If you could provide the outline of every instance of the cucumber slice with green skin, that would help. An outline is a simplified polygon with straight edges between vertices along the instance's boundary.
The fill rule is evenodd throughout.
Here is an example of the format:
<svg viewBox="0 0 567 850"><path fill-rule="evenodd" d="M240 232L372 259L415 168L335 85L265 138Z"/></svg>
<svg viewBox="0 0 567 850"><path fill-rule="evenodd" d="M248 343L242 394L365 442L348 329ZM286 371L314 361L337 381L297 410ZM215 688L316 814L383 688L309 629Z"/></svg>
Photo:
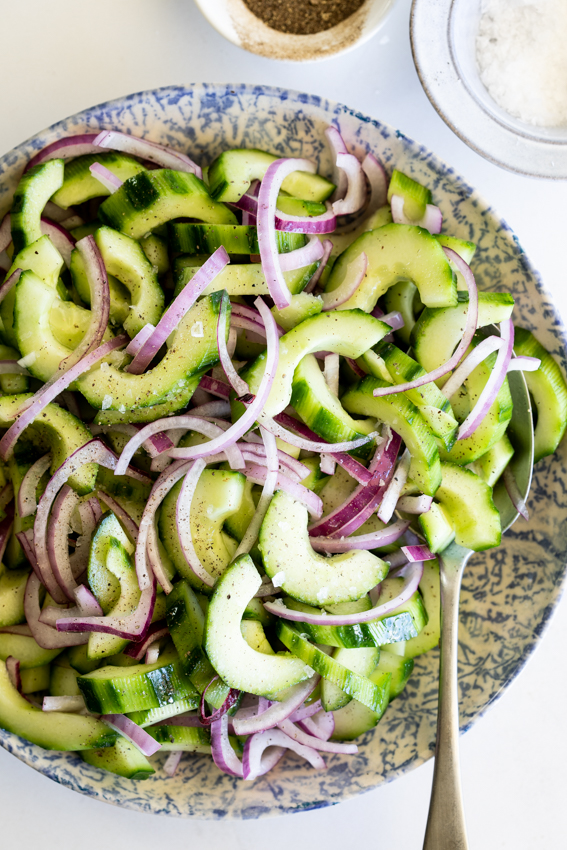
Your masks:
<svg viewBox="0 0 567 850"><path fill-rule="evenodd" d="M136 572L126 549L118 539L110 537L107 542L105 564L106 570L111 573L119 580L120 592L118 600L109 611L109 615L126 617L134 612L138 606L141 593L138 583ZM114 635L92 632L89 634L88 649L88 656L93 659L106 658L120 652L128 645L129 641ZM128 547L131 551L131 545L129 540Z"/></svg>
<svg viewBox="0 0 567 850"><path fill-rule="evenodd" d="M27 392L29 388L29 380L25 375L11 374L0 375L0 390L3 395L11 395L19 393ZM17 350L8 346L0 344L0 360L16 360L20 359L21 355Z"/></svg>
<svg viewBox="0 0 567 850"><path fill-rule="evenodd" d="M329 626L311 625L305 622L299 622L295 624L300 633L307 635L311 641L321 645L350 648L372 647L409 640L419 634L427 622L427 614L420 595L417 591L407 603L385 616L372 621L350 626ZM386 579L382 584L381 598L385 594L384 599L392 598L400 591L399 579ZM310 613L321 614L320 609L310 607L286 597L285 604L289 608Z"/></svg>
<svg viewBox="0 0 567 850"><path fill-rule="evenodd" d="M7 274L8 278L18 267L23 271L32 271L49 286L57 290L63 301L68 298L65 288L59 281L59 276L64 264L63 259L47 235L40 238L36 242L20 251L13 259L12 265ZM14 328L14 307L17 290L13 287L6 295L0 305L0 316L3 326L3 336L8 344L19 347Z"/></svg>
<svg viewBox="0 0 567 850"><path fill-rule="evenodd" d="M388 202L391 202L392 196L396 195L404 198L404 213L411 220L419 220L424 214L426 209L426 205L432 203L432 198L431 191L401 171L394 169L391 176L387 196Z"/></svg>
<svg viewBox="0 0 567 850"><path fill-rule="evenodd" d="M433 308L450 307L457 304L457 291L451 268L442 248L434 237L425 229L411 225L390 224L361 235L338 259L334 265L326 287L327 293L337 289L349 275L352 263L364 252L369 262L365 277L351 298L336 308L340 311L358 308L371 313L379 298L392 286L402 279L409 279L416 285L423 303Z"/></svg>
<svg viewBox="0 0 567 850"><path fill-rule="evenodd" d="M92 435L83 423L70 413L50 402L23 433L23 438L52 452L51 475L55 472L72 453L92 439ZM8 428L15 421L15 414L24 401L32 397L30 393L13 396L0 397L0 428ZM91 492L95 485L97 464L87 464L71 476L68 482L81 496Z"/></svg>
<svg viewBox="0 0 567 850"><path fill-rule="evenodd" d="M129 410L101 410L96 413L95 424L108 425L120 423L143 423L152 422L181 410L186 407L199 384L204 371L200 371L193 377L185 382L178 392L171 393L167 401L160 404Z"/></svg>
<svg viewBox="0 0 567 850"><path fill-rule="evenodd" d="M346 706L334 712L335 727L331 740L352 740L372 729L378 724L389 704L392 673L384 672L376 668L369 678L376 688L382 692L382 701L376 711L372 709L355 699L351 700Z"/></svg>
<svg viewBox="0 0 567 850"><path fill-rule="evenodd" d="M107 274L110 294L110 321L112 325L122 325L130 311L130 295L125 286L113 275ZM71 275L76 293L83 303L90 307L90 289L83 260L79 250L72 250L69 270Z"/></svg>
<svg viewBox="0 0 567 850"><path fill-rule="evenodd" d="M216 579L222 574L230 562L236 548L223 532L222 527L226 520L238 511L241 505L245 484L245 476L239 472L227 470L217 470L205 469L200 477L191 506L190 522L192 539L198 556L207 572ZM177 501L183 481L175 485L162 502L158 524L159 535L167 552L178 572L196 589L210 594L211 590L198 579L188 565L180 544L176 524L176 509Z"/></svg>
<svg viewBox="0 0 567 850"><path fill-rule="evenodd" d="M91 749L82 751L81 755L84 761L94 767L128 779L137 781L149 778L155 771L146 757L131 742L124 738L118 737L114 745L103 749Z"/></svg>
<svg viewBox="0 0 567 850"><path fill-rule="evenodd" d="M199 708L200 702L200 695L195 688L194 694L182 700L176 701L168 705L158 708L132 712L128 716L132 721L143 728L174 717L189 711Z"/></svg>
<svg viewBox="0 0 567 850"><path fill-rule="evenodd" d="M23 694L37 693L39 691L48 690L50 682L50 664L25 670L21 670L21 688Z"/></svg>
<svg viewBox="0 0 567 850"><path fill-rule="evenodd" d="M330 443L355 440L367 435L375 430L376 424L375 419L363 420L353 420L344 409L336 395L331 392L315 356L308 354L297 365L293 376L291 404L304 422L324 440ZM353 450L352 454L367 460L375 450L375 445L373 441Z"/></svg>
<svg viewBox="0 0 567 850"><path fill-rule="evenodd" d="M409 345L412 330L416 322L416 317L423 308L423 304L420 299L418 290L415 284L408 280L397 282L388 289L384 297L384 304L386 312L400 312L404 321L404 325L396 331L396 336Z"/></svg>
<svg viewBox="0 0 567 850"><path fill-rule="evenodd" d="M218 352L216 335L221 294L219 293L199 300L185 315L167 341L168 351L158 364L140 375L122 371L112 364L99 364L78 379L75 385L93 407L99 410L112 410L123 413L127 410L157 406L170 401L176 404L186 397L185 391L194 386L194 379L199 373L218 362Z"/></svg>
<svg viewBox="0 0 567 850"><path fill-rule="evenodd" d="M284 193L280 193L277 200L276 209L288 215L293 215L302 217L315 216L323 214L327 211L325 204L318 202L305 200L289 196Z"/></svg>
<svg viewBox="0 0 567 850"><path fill-rule="evenodd" d="M454 445L458 425L449 402L435 383L431 382L413 390L407 390L404 394L418 408L434 435L439 438L444 446L449 449ZM378 351L370 350L360 357L357 363L366 371L378 378L382 378L382 362L394 383L406 383L424 375L425 371L415 360L391 343L382 346L377 346Z"/></svg>
<svg viewBox="0 0 567 850"><path fill-rule="evenodd" d="M501 525L500 516L493 502L492 489L470 470L452 463L441 463L442 482L436 494L436 498L445 510L455 530L455 539L458 545L477 551L482 551L499 545L501 540Z"/></svg>
<svg viewBox="0 0 567 850"><path fill-rule="evenodd" d="M380 650L376 647L370 648L350 649L338 648L333 651L331 657L339 664L351 671L368 678L376 667L380 656ZM328 679L324 678L321 683L321 697L322 705L325 711L335 711L346 705L354 698Z"/></svg>
<svg viewBox="0 0 567 850"><path fill-rule="evenodd" d="M225 248L227 253L236 255L259 254L257 230L256 225L213 225L171 222L168 226L168 239L170 250L181 253L194 254L211 254L221 246ZM289 233L281 231L276 231L276 243L278 252L285 253L301 248L307 243L304 234Z"/></svg>
<svg viewBox="0 0 567 850"><path fill-rule="evenodd" d="M258 621L264 627L270 626L274 620L273 615L269 614L264 608L260 599L251 599L247 605L243 615L243 621Z"/></svg>
<svg viewBox="0 0 567 850"><path fill-rule="evenodd" d="M62 652L62 650L47 650L40 647L32 637L23 635L16 635L5 633L0 633L0 660L5 661L10 655L19 660L21 669L29 669L43 666L48 664Z"/></svg>
<svg viewBox="0 0 567 850"><path fill-rule="evenodd" d="M524 373L528 389L535 403L537 414L537 421L534 433L534 463L555 452L565 432L567 425L567 384L556 361L528 330L516 327L514 347L516 355L525 355L540 358L541 364L537 371Z"/></svg>
<svg viewBox="0 0 567 850"><path fill-rule="evenodd" d="M475 243L457 238L444 234L436 234L435 237L441 246L446 247L454 251L469 265L470 265L476 251L477 246Z"/></svg>
<svg viewBox="0 0 567 850"><path fill-rule="evenodd" d="M225 289L230 296L261 295L269 295L269 288L261 264L257 263L242 264L232 264L225 267L204 290L205 295ZM282 274L292 295L300 293L304 289L319 266L318 262ZM193 278L202 264L199 256L199 262L191 263L188 258L178 258L175 262L176 273L174 273L176 284L174 295L177 296L181 291Z"/></svg>
<svg viewBox="0 0 567 850"><path fill-rule="evenodd" d="M493 487L499 479L504 470L510 461L514 453L514 449L507 435L505 435L472 465L472 470L490 486Z"/></svg>
<svg viewBox="0 0 567 850"><path fill-rule="evenodd" d="M392 223L391 207L387 204L380 208L368 218L365 218L357 228L346 233L332 233L320 238L330 239L333 244L333 248L331 254L331 259L335 259L342 253L357 239L364 233ZM328 263L326 269L330 269L330 264Z"/></svg>
<svg viewBox="0 0 567 850"><path fill-rule="evenodd" d="M385 578L388 568L385 562L365 550L354 550L338 555L327 557L316 552L311 547L307 530L308 512L305 506L279 489L272 499L259 532L259 545L267 575L289 595L302 602L313 605L334 604L353 601L361 597Z"/></svg>
<svg viewBox="0 0 567 850"><path fill-rule="evenodd" d="M358 358L369 348L376 344L391 330L388 326L359 309L340 312L325 312L309 318L282 336L279 342L280 356L272 387L261 418L271 418L286 408L291 400L293 377L296 369L303 357L318 351L332 351L347 357ZM242 372L242 377L248 382L251 393L256 393L263 375L266 356L264 353Z"/></svg>
<svg viewBox="0 0 567 850"><path fill-rule="evenodd" d="M255 486L252 482L246 479L244 483L241 502L239 508L229 516L227 516L224 522L224 530L233 538L239 542L241 541L256 510L258 497L254 498L253 489Z"/></svg>
<svg viewBox="0 0 567 850"><path fill-rule="evenodd" d="M192 173L158 169L140 173L125 181L119 189L102 203L99 209L99 219L105 224L136 239L140 239L168 221L178 218L193 218L207 223L230 224L237 224L236 216L223 204L218 203L211 198L204 183Z"/></svg>
<svg viewBox="0 0 567 850"><path fill-rule="evenodd" d="M96 231L95 240L102 256L107 272L117 278L130 292L131 310L122 325L132 339L148 322L156 326L164 310L164 294L158 282L156 273L143 251L139 243L129 237L110 228L102 226Z"/></svg>
<svg viewBox="0 0 567 850"><path fill-rule="evenodd" d="M167 241L155 234L151 234L140 240L140 244L143 250L145 255L150 263L154 268L158 276L164 275L170 268L168 249Z"/></svg>
<svg viewBox="0 0 567 850"><path fill-rule="evenodd" d="M207 754L211 754L210 733L208 730L197 727L187 727L171 725L162 725L162 726L146 728L146 732L158 742L161 746L162 752L173 751L193 752Z"/></svg>
<svg viewBox="0 0 567 850"><path fill-rule="evenodd" d="M413 329L411 336L415 357L424 369L429 372L448 361L462 338L465 329L468 303L464 302L452 307L433 309L424 309ZM477 328L499 323L511 316L514 305L514 298L508 293L478 292L478 313Z"/></svg>
<svg viewBox="0 0 567 850"><path fill-rule="evenodd" d="M64 656L61 656L56 663L67 661L76 671L82 674L86 674L91 672L101 666L101 661L97 659L90 659L88 656L87 645L79 645L68 649Z"/></svg>
<svg viewBox="0 0 567 850"><path fill-rule="evenodd" d="M15 191L10 214L12 239L15 253L20 252L24 248L39 239L42 235L40 223L42 213L48 200L62 186L64 175L64 165L62 159L53 159L36 166L24 173Z"/></svg>
<svg viewBox="0 0 567 850"><path fill-rule="evenodd" d="M93 536L91 544L87 573L88 585L107 616L117 604L121 595L121 583L120 578L111 567L107 566L107 560L109 549L117 543L121 544L126 554L132 555L135 547L124 531L122 526L114 513L110 512L101 519Z"/></svg>
<svg viewBox="0 0 567 850"><path fill-rule="evenodd" d="M95 718L62 712L44 712L27 701L12 685L4 662L0 662L0 727L46 749L65 751L73 751L110 746L115 742L117 736L108 726Z"/></svg>
<svg viewBox="0 0 567 850"><path fill-rule="evenodd" d="M321 297L313 295L310 293L302 292L291 296L291 301L290 305L279 310L274 306L271 311L277 323L287 332L305 320L311 317L319 314L322 310L323 303Z"/></svg>
<svg viewBox="0 0 567 850"><path fill-rule="evenodd" d="M247 619L243 618L240 625L241 632L248 645L254 650L269 655L276 655L266 636L263 627L259 621L254 619Z"/></svg>
<svg viewBox="0 0 567 850"><path fill-rule="evenodd" d="M64 163L64 176L61 188L57 190L51 198L53 202L64 209L74 205L79 205L91 199L110 195L112 193L90 172L90 166L95 163L99 163L110 171L123 182L134 175L147 170L142 164L128 155L113 151L106 153L84 155Z"/></svg>
<svg viewBox="0 0 567 850"><path fill-rule="evenodd" d="M434 502L427 513L418 516L418 522L427 542L428 547L432 553L438 553L443 551L455 538L455 531L443 507Z"/></svg>
<svg viewBox="0 0 567 850"><path fill-rule="evenodd" d="M390 701L400 694L405 687L414 667L414 663L412 658L405 657L393 652L388 651L387 648L382 648L380 652L380 658L377 666L371 677L387 673L391 673L390 688L390 693L389 697Z"/></svg>
<svg viewBox="0 0 567 850"><path fill-rule="evenodd" d="M261 578L250 556L244 555L236 560L221 577L215 588L208 610L205 626L205 648L210 661L220 677L232 687L246 692L263 696L273 695L312 676L314 671L299 659L288 655L270 656L252 649L243 638L240 628L243 613L249 600L253 597L261 585Z"/></svg>
<svg viewBox="0 0 567 850"><path fill-rule="evenodd" d="M51 671L49 686L49 692L51 696L79 696L81 693L77 684L77 680L79 673L71 667L65 667L57 665L53 665Z"/></svg>
<svg viewBox="0 0 567 850"><path fill-rule="evenodd" d="M157 708L194 695L194 687L184 673L174 648L164 650L155 664L136 664L130 667L105 666L77 679L77 683L85 700L88 710L96 714L117 713L127 713L152 708Z"/></svg>
<svg viewBox="0 0 567 850"><path fill-rule="evenodd" d="M275 155L256 149L234 149L225 152L216 158L209 168L208 177L211 196L219 201L235 203L249 190L252 180L262 180L270 164L279 158ZM310 201L322 202L329 198L335 189L335 185L319 175L302 171L298 171L288 175L282 184L282 190L297 198Z"/></svg>
<svg viewBox="0 0 567 850"><path fill-rule="evenodd" d="M185 673L191 680L198 692L202 693L216 674L202 646L205 626L205 615L194 592L187 582L182 580L176 584L167 599L167 620L170 633ZM206 700L215 708L221 707L229 693L229 688L223 681L217 681L207 689Z"/></svg>
<svg viewBox="0 0 567 850"><path fill-rule="evenodd" d="M391 426L402 438L411 455L411 464L409 472L410 479L427 495L434 495L441 481L441 471L438 448L432 431L417 407L402 392L380 397L373 396L373 389L389 386L386 382L374 377L368 376L343 396L342 403L347 411L362 415L373 416Z"/></svg>
<svg viewBox="0 0 567 850"><path fill-rule="evenodd" d="M419 588L427 614L428 621L418 636L410 639L405 643L403 658L411 659L428 651L439 644L440 636L440 601L441 597L439 571L439 563L437 559L424 562L424 569Z"/></svg>
<svg viewBox="0 0 567 850"><path fill-rule="evenodd" d="M8 569L0 562L0 628L25 622L24 605L24 599L25 589L29 573L29 569L14 570Z"/></svg>
<svg viewBox="0 0 567 850"><path fill-rule="evenodd" d="M296 626L284 620L279 620L276 627L277 636L287 648L306 664L330 682L349 695L373 710L380 710L384 699L383 688L377 686L368 678L348 669L344 666L305 639Z"/></svg>

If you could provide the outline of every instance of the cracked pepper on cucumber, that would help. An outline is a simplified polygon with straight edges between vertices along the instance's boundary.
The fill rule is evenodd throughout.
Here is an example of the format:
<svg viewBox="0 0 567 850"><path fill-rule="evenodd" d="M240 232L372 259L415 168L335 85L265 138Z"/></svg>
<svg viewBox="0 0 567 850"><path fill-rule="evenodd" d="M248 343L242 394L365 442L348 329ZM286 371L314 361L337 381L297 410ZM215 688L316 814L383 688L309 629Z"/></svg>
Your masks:
<svg viewBox="0 0 567 850"><path fill-rule="evenodd" d="M515 450L508 371L523 369L534 404L536 462L555 451L567 427L567 387L557 363L526 328L514 328L512 295L477 291L473 272L475 245L442 230L443 219L429 189L396 169L388 176L371 152L360 163L332 126L325 132L337 164L333 183L307 159L285 159L261 150L227 150L203 169L185 154L114 130L61 139L36 155L24 171L0 230L0 264L6 273L0 291L0 727L44 748L78 752L88 764L136 781L162 770L173 776L184 753L210 754L219 770L248 781L263 775L290 749L317 769L325 769L324 753L355 754L355 739L377 725L391 700L403 692L417 657L438 645L440 626L439 559L452 540L477 552L500 544L501 527L492 489L502 481L517 510L528 517L509 466Z"/></svg>

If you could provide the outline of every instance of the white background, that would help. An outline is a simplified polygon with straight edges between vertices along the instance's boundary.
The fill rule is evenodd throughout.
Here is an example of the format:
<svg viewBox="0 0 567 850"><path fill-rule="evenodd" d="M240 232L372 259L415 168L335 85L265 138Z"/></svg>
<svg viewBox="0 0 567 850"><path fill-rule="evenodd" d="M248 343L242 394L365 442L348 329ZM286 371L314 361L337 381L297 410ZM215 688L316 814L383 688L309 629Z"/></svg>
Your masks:
<svg viewBox="0 0 567 850"><path fill-rule="evenodd" d="M465 146L442 122L423 93L413 66L409 43L409 0L400 0L382 30L366 45L342 57L310 65L282 64L248 54L223 40L204 19L190 0L14 0L0 0L1 45L0 50L0 154L48 125L90 105L143 89L197 81L259 83L303 90L339 101L392 125L436 152L478 189L511 225L525 250L567 317L566 274L564 257L567 185L515 176L487 162ZM328 850L340 850L364 841L372 848L421 849L432 773L431 763L376 791L332 808L255 822L179 821L125 811L84 797L47 780L0 749L0 846L52 850L77 845L86 850L197 845L212 850L229 847L280 850L318 845ZM555 850L566 846L565 804L567 748L565 736L567 604L562 601L541 644L523 672L491 710L462 740L462 770L471 850Z"/></svg>

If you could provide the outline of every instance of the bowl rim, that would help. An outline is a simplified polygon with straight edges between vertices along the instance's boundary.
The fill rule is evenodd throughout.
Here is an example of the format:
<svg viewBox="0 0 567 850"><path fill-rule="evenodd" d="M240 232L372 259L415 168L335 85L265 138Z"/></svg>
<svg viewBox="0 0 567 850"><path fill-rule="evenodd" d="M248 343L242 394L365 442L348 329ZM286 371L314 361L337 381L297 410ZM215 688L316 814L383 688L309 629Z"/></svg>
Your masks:
<svg viewBox="0 0 567 850"><path fill-rule="evenodd" d="M481 205L507 243L511 251L532 278L539 294L548 304L553 313L554 327L561 345L563 358L567 357L567 332L551 296L508 225L470 184L443 160L423 146L388 125L337 102L287 89L261 85L245 84L195 83L190 85L168 86L145 90L91 106L55 123L25 140L0 158L0 178L18 162L27 157L54 139L68 134L67 121L81 122L87 127L99 126L102 130L109 119L104 117L108 110L119 108L128 109L131 104L144 98L157 96L177 98L197 91L257 95L260 89L263 96L274 97L288 105L295 102L304 110L311 105L337 116L343 114L372 125L378 130L387 130L428 154L428 161L436 172L446 176L466 191L468 200ZM147 812L148 808L138 797L125 800L110 799L101 793L97 794L81 783L71 770L57 771L49 765L38 764L38 757L48 752L29 744L27 751L16 742L27 743L13 733L3 733L0 729L0 745L26 764L66 787L112 804ZM471 728L499 698L521 671L538 645L565 590L567 579L567 565L563 564L560 582L554 585L551 598L514 668L508 672L499 689L460 728L461 734ZM314 799L297 806L284 808L276 805L260 816L272 816L320 808L337 804L337 799ZM365 791L372 790L419 766L433 756L431 749L426 755L419 754L409 763L405 763ZM153 810L153 813L189 817L204 817L184 811ZM357 790L350 793L348 787L342 791L340 802L362 792ZM92 118L97 114L103 118L93 123ZM237 817L231 810L223 817ZM257 813L239 817L258 818Z"/></svg>
<svg viewBox="0 0 567 850"><path fill-rule="evenodd" d="M495 164L509 171L527 176L557 180L567 180L567 140L546 140L527 133L516 132L491 115L481 106L460 74L456 64L451 42L451 16L456 0L412 0L410 19L410 40L414 64L423 89L437 113L457 136L474 151Z"/></svg>

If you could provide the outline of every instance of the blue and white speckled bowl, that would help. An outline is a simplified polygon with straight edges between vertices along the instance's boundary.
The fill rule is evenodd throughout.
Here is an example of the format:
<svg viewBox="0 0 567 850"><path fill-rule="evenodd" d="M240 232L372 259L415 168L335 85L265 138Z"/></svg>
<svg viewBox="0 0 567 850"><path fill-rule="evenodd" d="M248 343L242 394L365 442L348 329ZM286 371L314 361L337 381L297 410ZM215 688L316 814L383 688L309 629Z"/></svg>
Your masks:
<svg viewBox="0 0 567 850"><path fill-rule="evenodd" d="M516 299L516 322L530 328L565 366L565 337L560 318L509 228L462 178L425 148L375 120L315 96L266 87L210 85L201 84L140 93L86 110L49 128L0 159L0 214L6 210L25 162L36 151L60 136L116 127L179 148L205 164L226 148L241 145L268 149L278 153L315 159L324 173L330 173L331 163L322 132L329 123L335 124L358 155L372 150L390 170L394 165L430 187L443 212L446 231L480 245L472 266L481 288L511 291ZM291 754L268 776L250 784L221 774L208 757L187 755L173 780L160 773L143 783L121 779L85 764L79 756L45 751L1 730L0 743L10 752L48 777L80 792L127 808L159 814L203 818L255 818L328 806L387 782L431 757L434 746L437 694L437 652L417 660L415 671L403 695L391 705L377 730L364 736L357 757L329 756L327 772L316 772ZM474 556L465 572L461 608L459 673L462 730L470 727L518 673L538 641L560 595L567 557L567 500L563 483L567 478L567 448L538 464L529 504L532 519L516 523L499 549Z"/></svg>

